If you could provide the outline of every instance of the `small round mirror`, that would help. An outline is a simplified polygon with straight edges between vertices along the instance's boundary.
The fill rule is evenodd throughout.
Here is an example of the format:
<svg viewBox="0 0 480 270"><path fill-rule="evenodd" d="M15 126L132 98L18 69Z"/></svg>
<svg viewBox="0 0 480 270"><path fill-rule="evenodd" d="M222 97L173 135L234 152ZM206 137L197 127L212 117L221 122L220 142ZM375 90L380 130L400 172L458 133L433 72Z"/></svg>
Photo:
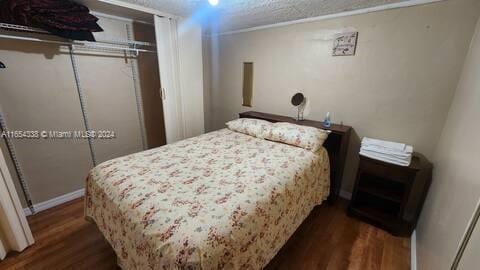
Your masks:
<svg viewBox="0 0 480 270"><path fill-rule="evenodd" d="M302 93L298 93L293 96L291 101L292 105L297 106L301 105L304 101L305 98L303 94Z"/></svg>

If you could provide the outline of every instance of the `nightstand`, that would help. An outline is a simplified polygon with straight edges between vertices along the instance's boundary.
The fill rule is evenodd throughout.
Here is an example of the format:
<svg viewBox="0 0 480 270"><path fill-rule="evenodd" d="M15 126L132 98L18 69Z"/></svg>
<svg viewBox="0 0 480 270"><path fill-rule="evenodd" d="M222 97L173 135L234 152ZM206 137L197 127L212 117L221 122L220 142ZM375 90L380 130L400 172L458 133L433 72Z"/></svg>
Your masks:
<svg viewBox="0 0 480 270"><path fill-rule="evenodd" d="M349 215L356 217L378 227L384 229L394 235L399 236L410 236L415 227L430 185L432 180L432 172L433 166L425 157L418 153L414 153L411 164L407 167L395 165L361 156L354 189L348 210Z"/></svg>

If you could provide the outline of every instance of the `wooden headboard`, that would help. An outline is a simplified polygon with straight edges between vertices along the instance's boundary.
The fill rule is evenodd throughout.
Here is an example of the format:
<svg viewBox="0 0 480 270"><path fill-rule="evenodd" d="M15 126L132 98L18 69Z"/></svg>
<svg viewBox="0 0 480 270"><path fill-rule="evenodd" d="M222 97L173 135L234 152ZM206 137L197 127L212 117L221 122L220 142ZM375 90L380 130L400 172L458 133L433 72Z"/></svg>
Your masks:
<svg viewBox="0 0 480 270"><path fill-rule="evenodd" d="M350 136L352 128L349 126L333 124L328 128L323 126L323 122L308 120L297 121L296 119L290 117L271 114L252 111L240 113L240 118L251 118L264 120L275 123L276 122L287 122L301 125L314 127L332 131L327 140L325 141L324 146L328 152L330 161L331 181L331 191L329 197L329 201L332 202L336 200L339 194L341 186Z"/></svg>

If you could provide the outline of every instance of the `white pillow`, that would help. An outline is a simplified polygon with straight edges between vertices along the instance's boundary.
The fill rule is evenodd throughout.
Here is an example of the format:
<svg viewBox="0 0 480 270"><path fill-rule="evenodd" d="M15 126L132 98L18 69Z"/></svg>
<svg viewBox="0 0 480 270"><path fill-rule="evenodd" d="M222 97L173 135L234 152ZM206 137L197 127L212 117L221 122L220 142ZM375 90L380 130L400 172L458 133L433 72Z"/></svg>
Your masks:
<svg viewBox="0 0 480 270"><path fill-rule="evenodd" d="M330 131L319 129L314 127L304 126L283 122L273 123L270 130L264 138L273 141L280 142L291 145L299 147L315 152L320 149L327 138Z"/></svg>
<svg viewBox="0 0 480 270"><path fill-rule="evenodd" d="M269 132L273 123L263 120L248 118L241 118L236 120L225 123L230 130L238 132L263 139Z"/></svg>

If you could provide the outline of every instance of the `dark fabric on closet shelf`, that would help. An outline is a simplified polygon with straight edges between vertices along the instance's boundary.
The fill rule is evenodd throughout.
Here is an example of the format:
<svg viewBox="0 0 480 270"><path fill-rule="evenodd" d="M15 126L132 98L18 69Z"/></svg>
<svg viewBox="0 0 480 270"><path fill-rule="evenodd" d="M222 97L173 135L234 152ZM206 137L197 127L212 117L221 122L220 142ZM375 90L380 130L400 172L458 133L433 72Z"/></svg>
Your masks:
<svg viewBox="0 0 480 270"><path fill-rule="evenodd" d="M69 39L95 41L92 32L99 32L104 30L97 24L98 18L90 14L87 7L69 0L0 0L0 21L15 24L42 28L56 35Z"/></svg>

